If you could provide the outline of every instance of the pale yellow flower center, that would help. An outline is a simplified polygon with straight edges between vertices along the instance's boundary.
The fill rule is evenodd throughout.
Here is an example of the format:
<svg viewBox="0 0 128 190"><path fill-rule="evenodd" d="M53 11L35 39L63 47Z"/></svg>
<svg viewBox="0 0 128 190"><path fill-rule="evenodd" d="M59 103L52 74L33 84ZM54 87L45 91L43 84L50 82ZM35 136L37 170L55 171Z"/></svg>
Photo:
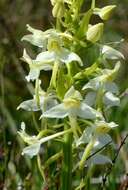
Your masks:
<svg viewBox="0 0 128 190"><path fill-rule="evenodd" d="M80 101L76 99L70 98L63 100L64 104L66 108L76 108L80 106Z"/></svg>
<svg viewBox="0 0 128 190"><path fill-rule="evenodd" d="M98 133L102 133L100 134L104 133L108 133L110 129L110 128L107 124L103 122L102 124L102 122L96 126L96 132Z"/></svg>
<svg viewBox="0 0 128 190"><path fill-rule="evenodd" d="M53 51L60 52L61 48L59 44L56 40L50 40L48 43L48 49L49 51Z"/></svg>

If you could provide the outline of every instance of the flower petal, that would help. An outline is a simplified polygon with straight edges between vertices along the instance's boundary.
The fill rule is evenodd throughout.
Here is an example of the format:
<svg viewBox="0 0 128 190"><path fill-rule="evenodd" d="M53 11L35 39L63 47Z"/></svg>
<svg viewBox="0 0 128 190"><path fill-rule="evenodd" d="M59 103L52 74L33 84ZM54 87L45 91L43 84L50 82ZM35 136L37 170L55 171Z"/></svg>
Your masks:
<svg viewBox="0 0 128 190"><path fill-rule="evenodd" d="M93 133L93 128L91 127L87 127L83 132L80 138L76 141L76 145L77 147L81 145L82 144L84 144L89 143L92 137Z"/></svg>
<svg viewBox="0 0 128 190"><path fill-rule="evenodd" d="M58 105L57 105L45 112L41 115L41 119L42 117L55 118L63 118L67 116L68 115L67 108L66 110L63 103Z"/></svg>
<svg viewBox="0 0 128 190"><path fill-rule="evenodd" d="M107 133L113 128L117 127L118 125L116 123L112 122L108 123L104 121L97 121L95 124L95 132L98 134L103 134Z"/></svg>
<svg viewBox="0 0 128 190"><path fill-rule="evenodd" d="M25 142L30 145L34 143L37 143L38 141L37 136L31 136L26 133L25 128L25 124L23 121L21 124L21 129L22 130L18 131L18 133L23 140Z"/></svg>
<svg viewBox="0 0 128 190"><path fill-rule="evenodd" d="M91 91L93 92L88 92L86 96L85 97L84 103L85 103L90 106L93 106L95 104L96 96L96 92L95 92Z"/></svg>
<svg viewBox="0 0 128 190"><path fill-rule="evenodd" d="M115 94L119 94L119 89L117 85L113 82L107 82L105 85L105 89L106 91L110 91L110 92Z"/></svg>
<svg viewBox="0 0 128 190"><path fill-rule="evenodd" d="M40 141L37 143L35 143L31 145L24 148L22 154L22 155L26 154L27 155L31 158L34 156L35 156L39 153L40 149L40 145L41 145Z"/></svg>
<svg viewBox="0 0 128 190"><path fill-rule="evenodd" d="M28 54L27 53L25 48L23 52L23 58L22 56L23 61L24 61L29 64L32 64L32 60Z"/></svg>
<svg viewBox="0 0 128 190"><path fill-rule="evenodd" d="M32 81L37 79L38 77L39 79L40 70L37 68L30 67L30 71L28 75L29 76L26 76L27 81L29 82L31 79Z"/></svg>
<svg viewBox="0 0 128 190"><path fill-rule="evenodd" d="M43 53L38 54L35 61L40 62L49 63L54 62L56 58L56 54L52 51L51 52L47 51L45 52L41 52Z"/></svg>
<svg viewBox="0 0 128 190"><path fill-rule="evenodd" d="M83 64L81 59L76 53L72 52L71 52L67 49L66 48L62 48L60 58L60 60L66 64L73 62L71 61L77 61L82 67Z"/></svg>
<svg viewBox="0 0 128 190"><path fill-rule="evenodd" d="M45 48L46 50L46 46L47 40L45 35L45 31L44 33L43 31L32 28L30 25L27 25L27 30L31 32L33 34L25 35L21 40L23 41L24 40L29 42L33 45L37 46L41 48Z"/></svg>
<svg viewBox="0 0 128 190"><path fill-rule="evenodd" d="M64 97L64 99L68 99L68 98L72 97L76 99L82 100L82 97L79 91L75 90L74 86L71 86L71 87L66 93Z"/></svg>
<svg viewBox="0 0 128 190"><path fill-rule="evenodd" d="M21 108L27 111L39 111L42 107L45 99L43 98L45 97L40 97L40 106L38 106L36 101L35 96L33 99L25 101L20 104L17 109L20 109Z"/></svg>
<svg viewBox="0 0 128 190"><path fill-rule="evenodd" d="M120 104L120 99L113 94L114 93L108 92L106 93L105 94L105 95L103 99L105 105L107 105L109 107L115 106L119 106Z"/></svg>
<svg viewBox="0 0 128 190"><path fill-rule="evenodd" d="M125 59L123 54L115 49L109 46L105 45L104 45L102 49L102 53L106 59L110 59L114 60L121 59Z"/></svg>
<svg viewBox="0 0 128 190"><path fill-rule="evenodd" d="M81 105L79 109L77 111L77 115L82 118L87 119L95 119L97 115L98 112L97 111L86 104L85 103L81 103Z"/></svg>
<svg viewBox="0 0 128 190"><path fill-rule="evenodd" d="M97 154L92 157L91 158L89 161L90 162L93 164L98 165L113 164L112 163L111 159L107 156L99 154Z"/></svg>
<svg viewBox="0 0 128 190"><path fill-rule="evenodd" d="M92 79L87 83L83 86L82 90L90 89L94 90L98 90L99 86L100 88L101 76L100 76L98 77L97 77L93 79Z"/></svg>
<svg viewBox="0 0 128 190"><path fill-rule="evenodd" d="M31 43L31 44L36 46L42 48L46 49L47 40L42 37L44 36L37 34L39 35L34 35L30 34L28 35L22 36L24 37L20 40L25 41L27 41Z"/></svg>

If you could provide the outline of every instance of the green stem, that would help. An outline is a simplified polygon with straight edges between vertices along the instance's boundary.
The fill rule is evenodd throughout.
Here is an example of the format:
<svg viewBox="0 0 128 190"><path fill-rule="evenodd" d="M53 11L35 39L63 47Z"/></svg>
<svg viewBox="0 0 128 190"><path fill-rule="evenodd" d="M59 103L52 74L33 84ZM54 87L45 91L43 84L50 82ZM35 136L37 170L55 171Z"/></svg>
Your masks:
<svg viewBox="0 0 128 190"><path fill-rule="evenodd" d="M62 173L62 183L61 190L71 190L72 182L72 134L65 134L64 138L63 149L63 158ZM64 127L67 128L67 127L68 126Z"/></svg>
<svg viewBox="0 0 128 190"><path fill-rule="evenodd" d="M56 88L56 83L57 75L59 67L59 61L56 61L54 64L53 68L52 75L50 83L50 87L48 88Z"/></svg>
<svg viewBox="0 0 128 190"><path fill-rule="evenodd" d="M71 115L70 114L69 119L70 123L74 136L76 140L79 138L78 131L81 135L81 130L77 122L77 118Z"/></svg>
<svg viewBox="0 0 128 190"><path fill-rule="evenodd" d="M103 108L102 102L102 98L104 94L103 87L101 87L98 91L96 98L96 103L95 104L96 108L100 111L102 111L102 106Z"/></svg>
<svg viewBox="0 0 128 190"><path fill-rule="evenodd" d="M36 102L38 107L40 108L40 103L39 90L40 85L39 84L39 79L36 79L35 90Z"/></svg>
<svg viewBox="0 0 128 190"><path fill-rule="evenodd" d="M95 0L92 0L91 8L94 9L95 7Z"/></svg>
<svg viewBox="0 0 128 190"><path fill-rule="evenodd" d="M60 30L61 32L61 23L59 18L57 18L56 21L56 29Z"/></svg>
<svg viewBox="0 0 128 190"><path fill-rule="evenodd" d="M92 139L86 147L81 160L79 163L79 168L81 171L84 167L86 161L90 154L95 143L95 137L92 138Z"/></svg>
<svg viewBox="0 0 128 190"><path fill-rule="evenodd" d="M39 128L38 124L36 120L35 114L36 113L32 112L32 116L33 122L34 125L36 130L38 131L36 132L39 132Z"/></svg>
<svg viewBox="0 0 128 190"><path fill-rule="evenodd" d="M44 170L42 166L41 165L41 160L39 154L37 157L37 165L41 175L44 181L45 183L46 181Z"/></svg>
<svg viewBox="0 0 128 190"><path fill-rule="evenodd" d="M62 151L59 152L49 158L44 164L44 168L46 168L51 164L57 160L61 157L62 157L63 153L62 155Z"/></svg>

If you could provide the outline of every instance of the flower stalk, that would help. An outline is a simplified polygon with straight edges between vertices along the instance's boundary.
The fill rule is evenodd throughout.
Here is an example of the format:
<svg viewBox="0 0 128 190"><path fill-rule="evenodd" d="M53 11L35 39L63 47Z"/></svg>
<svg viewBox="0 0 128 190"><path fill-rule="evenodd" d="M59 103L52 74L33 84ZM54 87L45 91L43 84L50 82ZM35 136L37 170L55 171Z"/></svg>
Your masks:
<svg viewBox="0 0 128 190"><path fill-rule="evenodd" d="M50 82L49 88L52 88L50 89L55 88L56 88L56 83L57 75L59 67L59 61L56 61L53 68L52 75Z"/></svg>
<svg viewBox="0 0 128 190"><path fill-rule="evenodd" d="M94 136L86 147L82 157L79 163L79 168L81 171L84 167L87 159L89 157L94 145L96 140L95 141L95 137Z"/></svg>
<svg viewBox="0 0 128 190"><path fill-rule="evenodd" d="M63 147L63 155L62 170L62 180L61 185L62 183L61 190L71 190L72 188L72 164L73 160L71 159L73 159L72 154L72 142L73 138L72 134L65 134L64 138ZM67 127L65 124L65 129L67 129Z"/></svg>

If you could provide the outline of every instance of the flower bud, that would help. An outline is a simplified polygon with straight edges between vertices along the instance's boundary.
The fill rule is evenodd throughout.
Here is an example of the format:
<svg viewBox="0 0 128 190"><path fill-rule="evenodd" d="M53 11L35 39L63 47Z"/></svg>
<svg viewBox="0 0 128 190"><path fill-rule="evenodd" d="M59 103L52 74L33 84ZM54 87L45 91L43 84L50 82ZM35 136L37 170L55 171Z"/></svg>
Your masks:
<svg viewBox="0 0 128 190"><path fill-rule="evenodd" d="M91 41L93 43L97 42L101 37L103 32L103 28L104 24L103 23L99 23L99 24L94 25L89 28L86 35L88 41Z"/></svg>
<svg viewBox="0 0 128 190"><path fill-rule="evenodd" d="M62 2L57 2L54 6L52 11L53 17L62 18L64 16L65 6L64 8L64 3Z"/></svg>
<svg viewBox="0 0 128 190"><path fill-rule="evenodd" d="M56 4L56 0L51 0L51 4L54 6Z"/></svg>
<svg viewBox="0 0 128 190"><path fill-rule="evenodd" d="M115 5L111 5L109 6L105 6L105 7L100 9L98 8L94 9L94 14L95 14L99 15L102 20L108 20L110 17L113 11L116 7Z"/></svg>

